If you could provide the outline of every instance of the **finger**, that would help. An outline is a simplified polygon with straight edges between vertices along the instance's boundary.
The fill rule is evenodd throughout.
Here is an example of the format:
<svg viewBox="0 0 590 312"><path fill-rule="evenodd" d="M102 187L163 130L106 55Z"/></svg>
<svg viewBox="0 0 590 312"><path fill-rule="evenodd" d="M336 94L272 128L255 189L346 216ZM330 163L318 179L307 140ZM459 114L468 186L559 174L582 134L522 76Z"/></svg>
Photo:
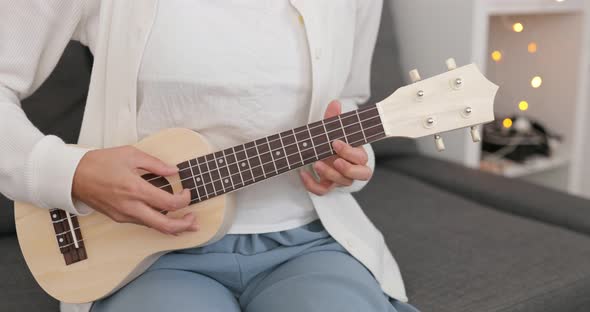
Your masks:
<svg viewBox="0 0 590 312"><path fill-rule="evenodd" d="M333 100L328 106L324 115L324 118L328 118L336 116L341 114L341 103L337 100Z"/></svg>
<svg viewBox="0 0 590 312"><path fill-rule="evenodd" d="M174 166L169 165L165 163L159 159L141 151L137 150L138 151L133 154L135 167L148 171L157 175L165 176L169 176L174 174L178 172L178 168Z"/></svg>
<svg viewBox="0 0 590 312"><path fill-rule="evenodd" d="M195 217L192 213L185 214L182 218L174 218L164 215L148 206L144 204L139 204L137 208L133 210L132 215L139 220L142 224L166 234L170 234L174 235L188 231L198 231L198 226Z"/></svg>
<svg viewBox="0 0 590 312"><path fill-rule="evenodd" d="M358 180L367 181L371 178L372 174L372 170L368 166L351 164L351 163L341 158L335 160L333 164L335 169L344 176L350 179L354 180Z"/></svg>
<svg viewBox="0 0 590 312"><path fill-rule="evenodd" d="M321 178L327 180L332 181L341 186L349 186L353 184L353 180L344 176L334 168L321 161L317 161L313 166L316 171Z"/></svg>
<svg viewBox="0 0 590 312"><path fill-rule="evenodd" d="M137 198L150 206L161 210L174 211L187 207L190 203L191 198L189 190L185 189L181 192L177 194L172 194L165 191L154 186L148 182L142 179L137 182L141 184L139 194L137 194Z"/></svg>
<svg viewBox="0 0 590 312"><path fill-rule="evenodd" d="M322 183L317 182L309 172L301 169L300 174L303 183L307 190L317 195L321 196L326 194L332 189L333 183L325 181Z"/></svg>
<svg viewBox="0 0 590 312"><path fill-rule="evenodd" d="M335 151L336 151L337 155L351 163L358 165L366 165L368 161L368 155L363 147L358 147L356 148L340 140L335 140L332 144Z"/></svg>

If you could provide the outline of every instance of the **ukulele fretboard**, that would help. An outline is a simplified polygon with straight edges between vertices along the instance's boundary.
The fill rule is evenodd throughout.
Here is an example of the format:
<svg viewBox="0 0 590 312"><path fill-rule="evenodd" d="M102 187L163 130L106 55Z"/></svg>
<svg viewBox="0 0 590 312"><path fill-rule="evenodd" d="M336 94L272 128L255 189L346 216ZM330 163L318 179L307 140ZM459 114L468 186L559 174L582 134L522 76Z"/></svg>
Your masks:
<svg viewBox="0 0 590 312"><path fill-rule="evenodd" d="M323 120L266 137L183 162L177 165L183 188L191 190L191 205L247 186L331 156L335 154L331 143L338 139L356 147L381 139L385 137L384 129L376 106L369 106L334 117Z"/></svg>

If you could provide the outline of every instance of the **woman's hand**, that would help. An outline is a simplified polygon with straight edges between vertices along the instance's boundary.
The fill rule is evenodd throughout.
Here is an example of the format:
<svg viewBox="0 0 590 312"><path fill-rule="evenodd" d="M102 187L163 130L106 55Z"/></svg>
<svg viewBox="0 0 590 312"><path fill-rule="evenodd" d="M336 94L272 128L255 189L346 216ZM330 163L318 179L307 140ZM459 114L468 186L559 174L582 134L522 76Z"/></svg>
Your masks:
<svg viewBox="0 0 590 312"><path fill-rule="evenodd" d="M158 159L130 146L96 150L88 152L81 160L74 175L72 195L78 199L117 222L134 223L151 227L163 233L175 235L187 231L197 231L198 228L195 217L192 213L185 214L181 219L172 218L161 213L155 209L173 211L186 207L190 202L190 192L185 190L175 195L159 189L140 177L140 169L162 176L169 176L177 173L177 168L166 164Z"/></svg>
<svg viewBox="0 0 590 312"><path fill-rule="evenodd" d="M350 186L356 180L361 180L365 181L369 180L372 175L372 170L367 165L368 159L368 155L363 147L353 147L340 140L335 140L332 145L336 155L324 160L318 161L313 164L314 169L320 177L319 182L314 178L311 173L305 170L300 171L301 178L307 190L317 195L323 195L329 192L336 186ZM341 114L341 105L339 101L334 101L329 104L324 117L329 118Z"/></svg>

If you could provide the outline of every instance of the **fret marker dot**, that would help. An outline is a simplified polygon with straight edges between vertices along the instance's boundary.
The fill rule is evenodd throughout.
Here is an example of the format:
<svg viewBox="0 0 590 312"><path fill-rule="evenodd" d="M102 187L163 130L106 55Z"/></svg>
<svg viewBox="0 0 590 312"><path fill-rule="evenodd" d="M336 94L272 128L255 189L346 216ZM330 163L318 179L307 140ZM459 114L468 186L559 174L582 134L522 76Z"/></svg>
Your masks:
<svg viewBox="0 0 590 312"><path fill-rule="evenodd" d="M307 147L308 143L307 145L307 142L303 142L302 146L303 144L303 147Z"/></svg>
<svg viewBox="0 0 590 312"><path fill-rule="evenodd" d="M62 243L64 241L63 238L59 238L59 242Z"/></svg>
<svg viewBox="0 0 590 312"><path fill-rule="evenodd" d="M230 180L226 179L223 181L227 184L229 181Z"/></svg>
<svg viewBox="0 0 590 312"><path fill-rule="evenodd" d="M52 217L55 219L57 219L57 214L53 214Z"/></svg>
<svg viewBox="0 0 590 312"><path fill-rule="evenodd" d="M279 154L280 156L280 151L277 151L275 154L278 156Z"/></svg>
<svg viewBox="0 0 590 312"><path fill-rule="evenodd" d="M245 161L244 163L243 161L241 164L242 167L245 167L246 165Z"/></svg>
<svg viewBox="0 0 590 312"><path fill-rule="evenodd" d="M197 182L200 182L201 180L200 176L199 178L198 176L196 179Z"/></svg>
<svg viewBox="0 0 590 312"><path fill-rule="evenodd" d="M224 162L222 161L224 160L220 159L217 161L221 164Z"/></svg>

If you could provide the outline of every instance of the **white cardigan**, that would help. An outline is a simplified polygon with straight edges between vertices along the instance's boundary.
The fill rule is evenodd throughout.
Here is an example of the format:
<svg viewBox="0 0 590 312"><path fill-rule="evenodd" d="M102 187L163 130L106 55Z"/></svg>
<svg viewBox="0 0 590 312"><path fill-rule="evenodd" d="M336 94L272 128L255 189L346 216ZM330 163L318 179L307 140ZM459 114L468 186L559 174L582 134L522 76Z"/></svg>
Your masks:
<svg viewBox="0 0 590 312"><path fill-rule="evenodd" d="M79 145L97 148L131 144L137 141L136 114L137 78L143 52L156 14L158 0L8 0L0 4L0 139L0 191L12 199L29 202L44 208L59 207L73 212L88 213L92 210L81 203L73 204L71 196L72 179L78 163L87 149L67 146L57 137L44 135L30 123L20 107L20 100L34 92L52 71L70 39L76 39L89 47L95 56L89 92L79 140ZM345 110L351 110L369 98L371 56L378 29L382 0L290 0L304 20L312 62L312 91L309 122L321 119L328 103L334 99L341 99ZM330 234L371 271L386 294L400 301L407 301L403 282L397 265L386 245L382 235L365 215L350 193L361 189L365 183L357 181L351 187L339 189L324 196L310 195L320 219ZM89 305L64 305L62 310L85 311ZM374 156L368 145L370 164L374 168Z"/></svg>

